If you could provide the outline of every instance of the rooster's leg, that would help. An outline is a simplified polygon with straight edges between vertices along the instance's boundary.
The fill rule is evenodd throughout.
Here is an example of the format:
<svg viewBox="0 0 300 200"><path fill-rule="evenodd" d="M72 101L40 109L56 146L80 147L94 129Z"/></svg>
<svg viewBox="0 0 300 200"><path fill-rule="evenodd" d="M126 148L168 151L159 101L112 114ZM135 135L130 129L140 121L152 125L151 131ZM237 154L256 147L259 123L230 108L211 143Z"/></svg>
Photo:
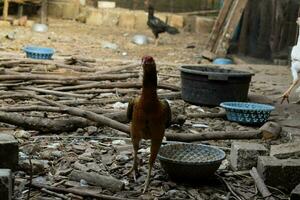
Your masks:
<svg viewBox="0 0 300 200"><path fill-rule="evenodd" d="M136 183L136 174L138 171L138 157L137 155L139 147L139 142L141 141L137 140L134 140L134 139L132 140L133 146L133 157L134 155L133 165L130 170L123 175L124 176L126 176L132 173L133 172L134 172L133 175L134 180Z"/></svg>
<svg viewBox="0 0 300 200"><path fill-rule="evenodd" d="M145 193L148 188L153 165L156 159L159 149L161 145L162 140L159 139L157 140L152 139L151 142L151 152L149 160L149 164L148 168L149 167L147 176L144 187L143 193Z"/></svg>
<svg viewBox="0 0 300 200"><path fill-rule="evenodd" d="M159 42L159 37L157 37L159 36L155 37L155 46L158 46Z"/></svg>

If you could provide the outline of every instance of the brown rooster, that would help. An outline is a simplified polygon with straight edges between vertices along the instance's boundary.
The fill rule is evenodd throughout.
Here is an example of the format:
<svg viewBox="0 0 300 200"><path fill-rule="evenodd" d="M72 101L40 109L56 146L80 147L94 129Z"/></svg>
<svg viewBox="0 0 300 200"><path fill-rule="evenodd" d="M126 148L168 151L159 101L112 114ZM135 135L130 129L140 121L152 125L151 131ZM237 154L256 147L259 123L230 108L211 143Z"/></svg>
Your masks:
<svg viewBox="0 0 300 200"><path fill-rule="evenodd" d="M170 125L171 119L171 110L169 105L167 101L163 100L159 100L157 94L157 75L156 66L155 62L153 58L149 56L145 56L142 60L143 70L143 77L142 92L141 96L134 99L129 103L127 111L127 116L130 121L131 119L130 133L131 131L131 139L133 144L134 156L133 166L125 175L131 174L133 171L136 172L138 171L138 158L137 153L139 148L140 140L143 139L151 139L151 152L149 160L149 167L147 176L144 187L143 193L147 190L150 180L152 168L156 158L164 136L165 129ZM134 174L134 180L135 178L135 172Z"/></svg>

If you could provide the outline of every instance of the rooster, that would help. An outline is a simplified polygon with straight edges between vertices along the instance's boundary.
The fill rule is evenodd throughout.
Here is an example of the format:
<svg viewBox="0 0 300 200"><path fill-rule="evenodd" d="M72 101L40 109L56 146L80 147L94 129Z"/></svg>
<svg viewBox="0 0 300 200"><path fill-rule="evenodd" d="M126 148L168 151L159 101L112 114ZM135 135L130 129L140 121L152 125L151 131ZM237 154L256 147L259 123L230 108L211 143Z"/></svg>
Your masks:
<svg viewBox="0 0 300 200"><path fill-rule="evenodd" d="M135 174L138 170L138 158L137 153L139 148L140 140L143 139L150 139L151 143L148 174L144 186L143 193L147 190L150 180L153 165L155 161L163 139L165 130L170 125L171 119L171 110L169 105L167 101L158 99L157 90L157 75L156 66L155 62L153 58L149 56L144 56L142 59L143 72L143 76L142 91L141 96L137 97L130 102L127 109L127 116L130 121L131 119L130 133L133 146L133 153L134 159L132 168L124 175L128 175L134 172L134 178L136 181Z"/></svg>
<svg viewBox="0 0 300 200"><path fill-rule="evenodd" d="M293 48L291 54L291 58L292 62L291 66L291 70L293 78L293 82L291 85L285 92L281 97L282 97L282 99L281 103L283 103L284 100L288 100L286 101L289 102L289 96L294 87L299 83L299 79L298 74L300 71L300 36L298 36L298 40L296 45ZM299 28L299 35L300 33L300 18L299 16L296 23L298 24ZM300 88L298 88L298 92L300 89ZM296 102L299 103L300 101Z"/></svg>
<svg viewBox="0 0 300 200"><path fill-rule="evenodd" d="M167 24L160 19L154 16L154 10L153 6L149 5L148 8L148 19L147 24L151 29L155 37L155 43L156 47L158 45L159 35L161 33L167 32L168 33L173 35L179 33L178 29L177 29L174 27L172 27Z"/></svg>

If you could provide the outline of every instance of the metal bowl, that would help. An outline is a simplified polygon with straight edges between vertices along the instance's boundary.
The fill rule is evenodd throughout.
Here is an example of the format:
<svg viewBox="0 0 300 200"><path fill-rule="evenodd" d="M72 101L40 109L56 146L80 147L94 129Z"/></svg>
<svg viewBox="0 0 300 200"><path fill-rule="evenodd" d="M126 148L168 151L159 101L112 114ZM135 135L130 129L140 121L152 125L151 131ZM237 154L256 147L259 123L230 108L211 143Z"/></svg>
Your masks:
<svg viewBox="0 0 300 200"><path fill-rule="evenodd" d="M36 32L47 32L48 30L48 26L44 24L41 24L37 23L32 26L32 30Z"/></svg>
<svg viewBox="0 0 300 200"><path fill-rule="evenodd" d="M199 144L181 143L174 144L168 144L161 147L158 156L160 162L162 167L172 180L179 181L198 181L204 178L208 178L214 175L215 171L219 168L226 155L225 152L217 148L206 145Z"/></svg>
<svg viewBox="0 0 300 200"><path fill-rule="evenodd" d="M149 40L148 42L148 37L144 35L134 35L132 39L132 42L139 45L143 45L148 44Z"/></svg>

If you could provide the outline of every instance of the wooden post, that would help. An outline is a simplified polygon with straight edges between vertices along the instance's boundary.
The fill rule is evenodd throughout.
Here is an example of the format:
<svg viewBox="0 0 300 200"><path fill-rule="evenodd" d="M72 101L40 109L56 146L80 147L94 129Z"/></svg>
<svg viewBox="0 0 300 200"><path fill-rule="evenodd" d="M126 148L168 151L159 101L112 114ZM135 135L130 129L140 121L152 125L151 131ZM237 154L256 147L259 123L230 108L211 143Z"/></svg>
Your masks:
<svg viewBox="0 0 300 200"><path fill-rule="evenodd" d="M3 18L5 22L6 21L8 16L9 0L4 0L3 14Z"/></svg>
<svg viewBox="0 0 300 200"><path fill-rule="evenodd" d="M23 15L24 5L23 4L19 4L18 7L18 18L21 18Z"/></svg>
<svg viewBox="0 0 300 200"><path fill-rule="evenodd" d="M48 16L47 12L47 8L48 0L42 0L41 7L41 23L43 24L47 24L47 16Z"/></svg>

